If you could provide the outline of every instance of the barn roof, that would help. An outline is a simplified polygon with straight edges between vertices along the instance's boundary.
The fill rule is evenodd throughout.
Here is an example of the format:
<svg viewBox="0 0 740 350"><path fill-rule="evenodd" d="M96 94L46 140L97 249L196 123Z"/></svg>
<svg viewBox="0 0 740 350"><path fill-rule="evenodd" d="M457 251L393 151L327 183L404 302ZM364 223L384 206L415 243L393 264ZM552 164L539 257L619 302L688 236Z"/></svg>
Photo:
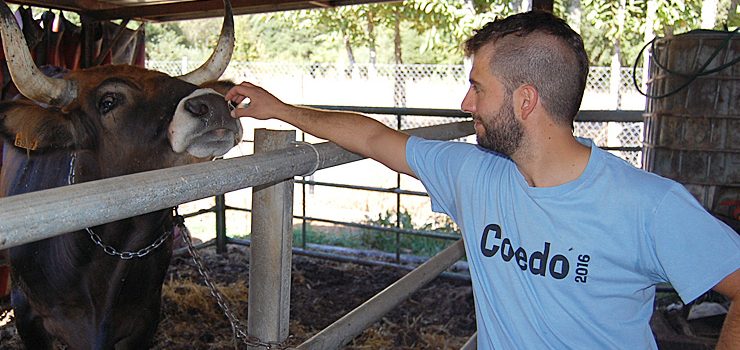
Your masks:
<svg viewBox="0 0 740 350"><path fill-rule="evenodd" d="M44 0L5 0L9 3L27 5L71 11L86 15L99 20L128 19L151 21L166 21L192 19L211 17L219 17L223 15L223 0L56 0L52 1ZM386 2L398 2L398 0L324 0L307 1L286 0L231 0L235 15L315 8L327 8L339 6Z"/></svg>

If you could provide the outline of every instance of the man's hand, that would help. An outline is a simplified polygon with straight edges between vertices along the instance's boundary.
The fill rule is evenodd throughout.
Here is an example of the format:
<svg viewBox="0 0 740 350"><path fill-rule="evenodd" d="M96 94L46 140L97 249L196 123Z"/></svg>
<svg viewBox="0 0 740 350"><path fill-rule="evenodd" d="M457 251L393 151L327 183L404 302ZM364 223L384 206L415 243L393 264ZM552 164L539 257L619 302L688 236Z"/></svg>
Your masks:
<svg viewBox="0 0 740 350"><path fill-rule="evenodd" d="M250 117L263 120L273 118L279 118L288 114L289 106L262 88L253 84L247 82L243 82L229 90L225 96L226 100L232 101L238 105L247 100L248 104L244 107L234 109L231 116L237 118L242 117Z"/></svg>
<svg viewBox="0 0 740 350"><path fill-rule="evenodd" d="M405 155L406 143L409 137L407 134L391 129L378 121L358 113L338 111L328 111L286 104L262 88L246 82L232 88L224 98L233 102L240 103L249 98L249 104L245 107L236 108L232 113L232 117L250 117L263 120L273 118L286 122L310 134L330 141L350 151L373 159L380 162L393 170L414 176L406 161Z"/></svg>

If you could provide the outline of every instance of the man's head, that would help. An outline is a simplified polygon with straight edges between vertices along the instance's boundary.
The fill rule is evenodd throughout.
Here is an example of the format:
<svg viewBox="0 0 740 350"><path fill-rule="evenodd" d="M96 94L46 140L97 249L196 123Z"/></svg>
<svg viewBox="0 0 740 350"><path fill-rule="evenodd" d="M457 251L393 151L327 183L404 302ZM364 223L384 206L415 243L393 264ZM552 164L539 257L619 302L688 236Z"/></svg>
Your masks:
<svg viewBox="0 0 740 350"><path fill-rule="evenodd" d="M531 85L536 89L543 107L558 125L572 127L573 120L579 108L585 87L588 70L588 60L581 37L562 20L547 12L539 11L533 11L514 15L488 23L465 42L465 51L468 56L478 55L483 51L488 50L490 72L503 84L508 95L523 85Z"/></svg>

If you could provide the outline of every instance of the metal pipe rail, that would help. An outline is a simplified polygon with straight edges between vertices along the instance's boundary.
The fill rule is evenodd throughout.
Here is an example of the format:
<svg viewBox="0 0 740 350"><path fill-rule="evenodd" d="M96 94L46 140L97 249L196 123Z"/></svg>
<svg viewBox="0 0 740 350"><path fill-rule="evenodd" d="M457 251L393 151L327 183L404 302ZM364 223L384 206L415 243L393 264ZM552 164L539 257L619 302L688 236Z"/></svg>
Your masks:
<svg viewBox="0 0 740 350"><path fill-rule="evenodd" d="M318 151L318 170L362 159L359 155L346 151L332 143L326 142L311 146L298 144L286 149L241 157L139 173L13 196L0 198L0 250L74 231L174 206L178 204L244 188L262 185L304 174L312 169L317 160L312 146ZM470 121L405 130L410 134L433 139L453 139L469 135L475 132Z"/></svg>
<svg viewBox="0 0 740 350"><path fill-rule="evenodd" d="M297 219L302 219L309 221L320 222L357 228L374 230L386 232L398 233L415 236L448 240L456 240L460 239L460 234L449 233L449 234L426 230L408 229L393 227L386 227L373 225L349 222L327 219L305 216L296 216Z"/></svg>
<svg viewBox="0 0 740 350"><path fill-rule="evenodd" d="M311 186L317 186L337 188L360 190L374 192L383 193L387 193L419 196L428 197L427 192L404 190L396 187L390 188L383 188L379 187L365 186L342 184L325 182L305 180L295 180L295 184L303 184Z"/></svg>
<svg viewBox="0 0 740 350"><path fill-rule="evenodd" d="M310 105L309 107L331 110L352 111L368 114L400 115L417 116L447 117L456 118L470 118L470 114L456 109L405 108L391 107L373 107L351 106ZM643 122L643 111L611 110L580 110L575 119L576 122Z"/></svg>

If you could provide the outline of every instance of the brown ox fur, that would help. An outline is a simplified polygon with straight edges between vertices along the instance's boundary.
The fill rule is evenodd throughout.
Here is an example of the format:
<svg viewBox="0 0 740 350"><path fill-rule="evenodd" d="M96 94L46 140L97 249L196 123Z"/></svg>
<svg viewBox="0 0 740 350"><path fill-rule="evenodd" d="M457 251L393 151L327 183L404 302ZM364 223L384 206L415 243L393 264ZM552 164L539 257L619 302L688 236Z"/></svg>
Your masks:
<svg viewBox="0 0 740 350"><path fill-rule="evenodd" d="M66 78L76 80L79 87L78 99L64 108L44 107L28 101L0 102L0 135L5 142L0 179L0 197L67 185L71 155L75 155L75 183L208 160L172 151L167 131L178 103L199 87L161 73L130 66L106 66L69 73ZM159 320L161 287L171 254L172 234L164 244L145 257L125 261L107 254L92 242L84 229L10 249L13 274L12 303L16 312L16 327L28 349L50 349L56 338L71 349L143 349L149 346ZM91 228L109 245L120 251L136 251L149 245L164 232L172 229L173 221L170 209L156 212ZM233 146L242 135L222 96L206 95L189 99L196 102L196 110L206 108L209 114L189 117L201 121L203 125L221 125L216 135L222 135L224 129L234 133L226 148ZM230 87L230 83L220 83L220 89Z"/></svg>

